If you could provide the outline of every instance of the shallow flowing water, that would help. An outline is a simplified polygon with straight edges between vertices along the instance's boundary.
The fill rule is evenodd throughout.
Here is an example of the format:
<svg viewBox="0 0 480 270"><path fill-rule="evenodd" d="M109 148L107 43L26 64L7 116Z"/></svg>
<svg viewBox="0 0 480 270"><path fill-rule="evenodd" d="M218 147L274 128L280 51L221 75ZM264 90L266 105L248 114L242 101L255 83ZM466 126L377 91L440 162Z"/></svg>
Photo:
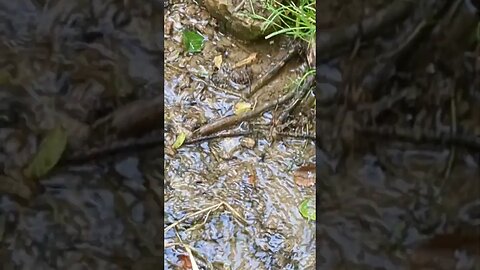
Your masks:
<svg viewBox="0 0 480 270"><path fill-rule="evenodd" d="M315 196L314 188L300 188L293 182L293 171L303 165L315 162L314 143L303 140L283 139L279 141L273 141L263 137L252 136L212 140L174 150L167 151L165 163L165 224L169 225L189 215L223 201L231 206L247 223L242 223L240 218L228 208L224 207L203 213L179 223L174 229L165 232L166 243L182 242L191 246L200 265L215 269L313 269L315 254L315 222L305 220L299 213L298 206L305 198ZM233 107L239 100L237 94L241 94L243 89L230 80L248 70L231 67L254 52L261 56L259 62L252 66L253 73L266 69L275 55L271 45L265 42L244 48L240 42L212 29L217 24L197 6L189 2L174 4L166 10L165 24L173 28L165 40L166 57L165 86L166 144L169 149L180 132L188 132L203 124L233 113ZM201 54L190 55L183 53L180 41L182 30L195 27L208 38ZM184 266L187 253L181 246L173 246L166 249L165 269L175 269ZM253 124L242 124L235 130L247 130L252 127L269 127L272 123L272 113L267 113ZM222 57L223 61L219 68L214 62L215 57ZM285 72L291 76L297 74L294 68L288 68ZM272 44L286 51L282 44ZM254 144L245 144L246 139ZM234 90L225 92L221 88Z"/></svg>

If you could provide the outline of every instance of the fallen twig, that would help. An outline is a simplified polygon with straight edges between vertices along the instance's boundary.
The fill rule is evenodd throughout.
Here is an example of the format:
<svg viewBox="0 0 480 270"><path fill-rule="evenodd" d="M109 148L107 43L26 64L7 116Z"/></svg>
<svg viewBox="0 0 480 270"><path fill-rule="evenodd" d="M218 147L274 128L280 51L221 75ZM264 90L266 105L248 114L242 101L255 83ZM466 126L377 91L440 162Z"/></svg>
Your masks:
<svg viewBox="0 0 480 270"><path fill-rule="evenodd" d="M239 132L234 132L222 133L211 135L201 137L187 140L184 144L185 145L195 144L198 143L215 139L228 138L245 136L249 136L254 134L258 134L258 135L262 134L261 132L251 131L243 131ZM315 140L316 136L315 135L307 134L302 134L283 132L274 132L274 133L270 135L277 136L295 138L302 139Z"/></svg>
<svg viewBox="0 0 480 270"><path fill-rule="evenodd" d="M307 95L310 88L305 88L302 88L295 97L291 103L280 115L278 119L278 123L282 123L285 122L289 115L291 115L295 110L303 101Z"/></svg>
<svg viewBox="0 0 480 270"><path fill-rule="evenodd" d="M181 244L181 245L186 251L188 255L190 261L191 267L192 270L199 270L199 268L195 258L193 255L192 251L190 246L186 244L184 244L178 232L175 232L175 233Z"/></svg>
<svg viewBox="0 0 480 270"><path fill-rule="evenodd" d="M457 132L456 100L456 91L454 88L453 93L453 95L450 100L451 123L451 134L452 136L456 134ZM448 162L444 172L444 182L449 177L454 164L455 159L456 155L456 149L455 145L450 146L450 150ZM443 183L442 186L443 188Z"/></svg>
<svg viewBox="0 0 480 270"><path fill-rule="evenodd" d="M442 132L434 132L429 130L425 130L420 133L414 133L409 129L397 127L385 126L380 126L378 127L356 127L357 132L379 136L385 138L396 139L414 143L430 143L435 144L460 146L475 150L480 151L480 137L472 136L464 134L453 134Z"/></svg>
<svg viewBox="0 0 480 270"><path fill-rule="evenodd" d="M286 133L288 132L278 132L273 134L276 135L284 137L288 137L302 139L306 139L314 141L316 140L316 135L306 134Z"/></svg>
<svg viewBox="0 0 480 270"><path fill-rule="evenodd" d="M379 32L387 26L391 27L392 24L402 19L410 12L416 1L397 0L385 8L379 11L371 17L365 19L358 23L358 22L346 27L339 28L328 31L319 32L316 39L317 51L317 56L321 59L332 57L332 52L336 52L338 48L344 47L345 45L349 44L355 40L362 30L363 37L370 37Z"/></svg>
<svg viewBox="0 0 480 270"><path fill-rule="evenodd" d="M373 68L368 69L368 73L362 78L361 86L363 91L373 92L379 88L377 87L384 85L395 73L395 64L399 58L400 60L407 55L410 49L414 48L421 36L428 30L430 25L426 20L421 20L416 26L412 32L405 37L402 37L393 45L394 49L387 53L382 55L371 64L374 64Z"/></svg>
<svg viewBox="0 0 480 270"><path fill-rule="evenodd" d="M168 67L173 69L178 72L182 74L185 73L189 74L190 76L194 76L193 80L198 81L206 85L207 89L212 88L225 93L226 94L234 96L240 98L244 99L244 97L240 94L235 92L228 89L223 88L216 85L212 82L207 81L200 78L204 77L203 75L193 71L183 69L168 63L164 64Z"/></svg>
<svg viewBox="0 0 480 270"><path fill-rule="evenodd" d="M59 161L59 165L62 165L76 163L81 163L91 161L95 161L101 158L107 157L121 153L129 153L137 151L146 149L150 149L154 147L163 147L164 143L164 139L163 134L160 134L156 136L149 136L138 139L127 139L123 141L118 141L111 145L93 148L83 151L74 152L65 156L62 160Z"/></svg>
<svg viewBox="0 0 480 270"><path fill-rule="evenodd" d="M146 100L137 100L127 104L119 108L108 115L96 121L92 126L92 130L98 130L103 128L113 130L116 135L120 137L132 137L145 134L153 130L158 127L159 119L162 119L164 112L163 108L164 100L165 99L161 96L155 98Z"/></svg>
<svg viewBox="0 0 480 270"><path fill-rule="evenodd" d="M216 210L222 206L224 206L231 211L235 218L236 218L242 222L243 224L247 224L247 221L232 207L227 203L225 202L221 202L201 210L188 214L184 217L164 228L164 233L168 232L168 231L187 219L197 216L206 212L210 212Z"/></svg>
<svg viewBox="0 0 480 270"><path fill-rule="evenodd" d="M199 268L194 256L193 255L191 250L189 246L188 245L184 245L184 247L187 252L188 253L192 268L192 270L199 270Z"/></svg>
<svg viewBox="0 0 480 270"><path fill-rule="evenodd" d="M192 256L194 252L195 253L196 253L198 258L204 261L204 263L209 267L206 269L214 269L213 265L203 256L191 246L186 244L182 241L183 242L168 242L164 241L164 248L169 248L177 246L183 247L186 251L187 250L186 247L188 247L190 249ZM181 240L178 236L177 234L177 238L180 240Z"/></svg>
<svg viewBox="0 0 480 270"><path fill-rule="evenodd" d="M164 143L164 138L161 136L151 136L138 139L131 139L119 142L109 146L94 148L82 152L78 152L68 155L58 163L60 165L71 164L92 161L98 161L98 159L112 156L118 154L151 149L155 147L163 147ZM260 132L248 131L244 131L240 132L234 132L215 134L189 139L183 143L185 145L189 145L211 140L225 138L248 136L254 134L261 134ZM272 135L302 139L315 140L315 135L290 133L284 132L277 132Z"/></svg>
<svg viewBox="0 0 480 270"><path fill-rule="evenodd" d="M267 102L257 107L253 110L243 114L224 117L217 120L213 122L201 127L193 132L194 137L209 135L229 128L230 127L255 117L270 109L283 104L291 99L296 96L297 92L292 89L289 93L278 99L270 102ZM303 91L304 88L310 88L313 84L314 80L314 76L309 76L301 87L300 91Z"/></svg>
<svg viewBox="0 0 480 270"><path fill-rule="evenodd" d="M190 139L189 139L183 144L186 145L193 144L211 140L215 139L226 138L236 137L247 136L254 134L254 132L250 131L247 131L243 132L239 132L223 133L210 135L196 138Z"/></svg>
<svg viewBox="0 0 480 270"><path fill-rule="evenodd" d="M251 97L260 89L274 77L278 74L278 73L286 64L291 59L296 55L298 54L298 46L294 46L294 48L290 49L284 57L279 61L258 80L252 84L249 91L244 95L246 100L247 99Z"/></svg>
<svg viewBox="0 0 480 270"><path fill-rule="evenodd" d="M212 211L216 210L222 206L223 204L223 202L221 202L216 204L201 210L188 214L182 218L166 227L165 226L164 233L165 233L187 219L197 216L203 213Z"/></svg>

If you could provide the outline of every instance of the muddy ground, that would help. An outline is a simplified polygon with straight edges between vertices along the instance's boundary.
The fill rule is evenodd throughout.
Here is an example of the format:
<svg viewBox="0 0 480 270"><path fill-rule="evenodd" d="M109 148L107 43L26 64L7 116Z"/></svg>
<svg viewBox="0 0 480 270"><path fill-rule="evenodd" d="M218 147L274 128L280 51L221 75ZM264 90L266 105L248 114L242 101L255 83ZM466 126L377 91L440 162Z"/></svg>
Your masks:
<svg viewBox="0 0 480 270"><path fill-rule="evenodd" d="M292 46L290 41L281 39L248 43L220 31L219 22L203 8L190 1L174 2L167 8L165 18L165 126L166 160L165 221L166 225L172 224L185 216L220 202L227 202L247 221L243 224L229 209L221 208L180 223L173 229L166 232L166 244L182 241L192 247L199 265L212 269L313 269L315 257L315 223L304 219L299 212L298 205L307 197L314 198L314 187L298 187L293 180L293 173L299 167L316 162L313 140L273 138L269 135L281 110L276 108L252 120L233 127L232 131L263 131L263 135L257 135L212 140L174 150L172 146L180 132L190 134L202 126L233 114L236 103L247 101L258 106L282 96L295 79L302 75L305 65L301 65L303 59L298 56L288 63L273 80L250 98L242 99L255 82L279 62ZM207 38L201 54L186 54L181 44L182 31L186 29L195 29ZM166 249L165 269L184 269L188 254L182 246L175 245ZM289 129L314 134L314 107L303 114L304 120L291 120L297 122ZM246 59L251 59L255 59L241 67L237 65ZM215 62L218 58L222 59L220 64Z"/></svg>

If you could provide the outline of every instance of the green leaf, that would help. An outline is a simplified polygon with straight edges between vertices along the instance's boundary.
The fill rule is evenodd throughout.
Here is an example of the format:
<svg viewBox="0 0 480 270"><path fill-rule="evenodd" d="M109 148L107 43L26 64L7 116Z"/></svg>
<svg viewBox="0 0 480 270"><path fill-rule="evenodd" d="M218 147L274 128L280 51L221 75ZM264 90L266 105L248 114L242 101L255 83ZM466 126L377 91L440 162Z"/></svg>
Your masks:
<svg viewBox="0 0 480 270"><path fill-rule="evenodd" d="M183 43L186 51L192 53L197 53L202 51L204 44L205 38L197 32L196 31L188 30L184 30L183 33Z"/></svg>
<svg viewBox="0 0 480 270"><path fill-rule="evenodd" d="M309 198L307 198L302 201L298 208L302 216L308 220L312 220L314 221L316 220L316 216L315 201Z"/></svg>
<svg viewBox="0 0 480 270"><path fill-rule="evenodd" d="M37 152L32 161L29 165L25 170L25 175L30 178L34 178L37 179L45 175L57 164L61 157L66 147L67 143L67 134L64 128L58 125L57 127L49 131L41 143Z"/></svg>
<svg viewBox="0 0 480 270"><path fill-rule="evenodd" d="M176 149L180 148L183 144L186 138L186 134L183 132L179 134L176 139L173 145L171 146L175 149Z"/></svg>

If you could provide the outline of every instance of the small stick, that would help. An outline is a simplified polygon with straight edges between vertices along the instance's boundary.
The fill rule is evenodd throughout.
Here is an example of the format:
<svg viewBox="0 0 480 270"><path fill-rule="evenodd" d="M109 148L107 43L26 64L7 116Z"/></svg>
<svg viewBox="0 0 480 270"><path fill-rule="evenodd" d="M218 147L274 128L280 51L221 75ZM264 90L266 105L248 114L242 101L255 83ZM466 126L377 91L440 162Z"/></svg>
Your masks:
<svg viewBox="0 0 480 270"><path fill-rule="evenodd" d="M162 146L164 143L164 138L160 136L154 137L148 137L135 140L129 140L117 143L115 146L110 146L102 148L96 148L90 149L84 152L73 153L73 154L67 156L59 162L59 165L63 165L86 162L99 159L100 158L111 156L121 153L126 153L134 151L138 151L151 149L154 147ZM252 131L244 131L238 132L224 133L204 136L187 140L183 145L189 145L211 140L216 139L248 136L257 133ZM315 135L295 134L282 132L278 132L273 135L302 139L315 140Z"/></svg>
<svg viewBox="0 0 480 270"><path fill-rule="evenodd" d="M374 127L370 126L368 127L356 127L357 131L362 133L374 135L383 137L393 139L401 140L413 143L428 143L461 146L475 150L480 152L480 139L479 137L463 134L455 134L443 133L437 134L432 131L428 130L423 131L422 133L417 135L412 133L409 129L388 126L384 126Z"/></svg>
<svg viewBox="0 0 480 270"><path fill-rule="evenodd" d="M212 83L209 83L204 80L197 77L193 79L201 82L207 86L207 88L209 87L213 88L217 90L225 93L239 98L244 99L241 94L235 92L224 88L219 87Z"/></svg>
<svg viewBox="0 0 480 270"><path fill-rule="evenodd" d="M184 244L180 242L168 242L164 241L164 247L165 249L168 248L176 246L183 246Z"/></svg>
<svg viewBox="0 0 480 270"><path fill-rule="evenodd" d="M455 96L456 91L454 89L453 98L452 96L450 101L451 121L451 135L454 136L457 132L456 110L456 103L455 105L456 98L456 94ZM448 163L444 173L444 180L441 186L441 190L442 189L446 179L450 176L451 170L452 170L456 154L456 149L455 145L452 145L451 148L449 155Z"/></svg>
<svg viewBox="0 0 480 270"><path fill-rule="evenodd" d="M210 135L196 138L192 139L188 139L184 144L185 145L193 144L211 140L215 139L226 138L239 137L243 136L247 136L252 134L255 132L247 131L245 132L241 132L225 133Z"/></svg>
<svg viewBox="0 0 480 270"><path fill-rule="evenodd" d="M306 139L314 141L316 140L316 135L306 134L298 134L282 132L277 132L273 135L277 135L279 136L295 138L302 139Z"/></svg>
<svg viewBox="0 0 480 270"><path fill-rule="evenodd" d="M166 227L165 226L164 233L165 233L185 220L201 214L207 212L209 213L216 210L222 206L224 206L229 210L231 211L235 218L239 219L241 221L245 224L247 224L247 221L231 206L227 203L222 201L223 202L218 203L214 205L187 215L177 221Z"/></svg>
<svg viewBox="0 0 480 270"><path fill-rule="evenodd" d="M257 107L253 110L239 115L229 116L221 118L211 123L204 125L192 133L196 136L200 136L209 135L226 129L232 126L253 118L257 116L270 109L283 104L290 100L296 96L296 91L292 90L289 93L278 99L270 102L265 103ZM301 92L305 88L310 88L314 81L314 76L309 76L301 87Z"/></svg>
<svg viewBox="0 0 480 270"><path fill-rule="evenodd" d="M237 13L244 5L246 0L243 0L234 8L233 13Z"/></svg>
<svg viewBox="0 0 480 270"><path fill-rule="evenodd" d="M214 205L198 211L187 215L177 221L166 227L165 226L164 233L164 234L174 227L176 226L185 220L201 214L205 212L207 212L215 210L222 206L225 203L221 202Z"/></svg>
<svg viewBox="0 0 480 270"><path fill-rule="evenodd" d="M184 243L179 234L176 230L175 233L180 242L182 247L186 250L187 254L188 254L191 265L191 269L194 270L199 270L199 268L195 258L192 253L190 246Z"/></svg>
<svg viewBox="0 0 480 270"><path fill-rule="evenodd" d="M332 57L332 50L335 51L340 47L342 47L354 41L362 28L363 37L370 37L377 33L386 27L391 25L405 17L414 6L415 1L405 0L397 0L392 2L389 6L379 11L371 17L365 19L360 22L357 22L351 25L319 33L316 39L318 57L323 58Z"/></svg>
<svg viewBox="0 0 480 270"><path fill-rule="evenodd" d="M306 87L305 87L300 90L302 91L298 91L298 95L294 98L293 102L281 113L279 117L278 122L281 123L285 122L287 118L303 101L307 95L310 89Z"/></svg>
<svg viewBox="0 0 480 270"><path fill-rule="evenodd" d="M189 256L192 268L192 270L199 270L199 268L194 256L193 255L191 250L189 246L188 245L184 245L184 247L187 252Z"/></svg>
<svg viewBox="0 0 480 270"><path fill-rule="evenodd" d="M235 217L241 221L242 221L243 224L246 225L248 224L247 220L242 217L234 208L227 203L225 202L223 202L223 205L227 207L232 213L234 216Z"/></svg>
<svg viewBox="0 0 480 270"><path fill-rule="evenodd" d="M278 74L278 73L286 64L291 59L298 53L298 49L296 45L295 48L289 50L285 56L273 67L265 74L251 86L250 91L245 94L245 98L247 99L251 97L260 89L268 83L272 78Z"/></svg>

